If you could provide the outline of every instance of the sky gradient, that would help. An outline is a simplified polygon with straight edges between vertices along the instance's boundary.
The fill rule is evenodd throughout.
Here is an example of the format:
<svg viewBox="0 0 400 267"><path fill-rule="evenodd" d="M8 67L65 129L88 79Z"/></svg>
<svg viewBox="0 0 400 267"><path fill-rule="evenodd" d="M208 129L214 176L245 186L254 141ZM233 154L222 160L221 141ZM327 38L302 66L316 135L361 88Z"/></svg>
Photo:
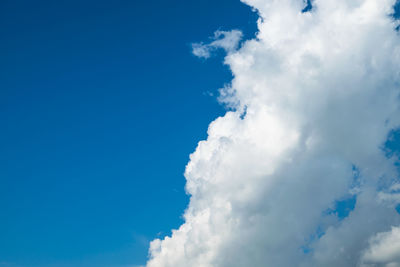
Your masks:
<svg viewBox="0 0 400 267"><path fill-rule="evenodd" d="M2 124L0 137L0 266L120 266L145 264L148 244L155 237L162 237L182 223L181 216L188 202L184 189L184 168L198 141L206 138L207 124L225 111L211 95L232 78L228 68L221 63L222 54L206 62L191 55L191 43L204 40L217 29L242 29L248 38L254 34L256 17L250 8L235 0L211 1L41 1L8 0L0 2L0 120Z"/></svg>

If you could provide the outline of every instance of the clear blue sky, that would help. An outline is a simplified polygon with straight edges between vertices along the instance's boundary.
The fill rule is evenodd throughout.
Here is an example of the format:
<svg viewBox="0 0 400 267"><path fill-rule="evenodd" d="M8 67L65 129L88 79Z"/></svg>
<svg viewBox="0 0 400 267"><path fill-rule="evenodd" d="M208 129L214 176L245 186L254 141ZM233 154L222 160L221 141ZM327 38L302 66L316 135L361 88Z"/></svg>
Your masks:
<svg viewBox="0 0 400 267"><path fill-rule="evenodd" d="M238 0L200 1L177 0L133 1L78 0L52 1L1 0L0 8L0 266L90 266L121 266L143 264L147 257L148 242L158 236L163 236L181 224L181 216L188 201L184 191L184 168L198 141L205 138L208 123L225 111L206 92L214 92L231 79L230 72L221 63L222 54L208 61L202 61L191 55L190 43L206 40L217 29L227 30L237 28L244 31L247 39L254 35L256 15Z"/></svg>

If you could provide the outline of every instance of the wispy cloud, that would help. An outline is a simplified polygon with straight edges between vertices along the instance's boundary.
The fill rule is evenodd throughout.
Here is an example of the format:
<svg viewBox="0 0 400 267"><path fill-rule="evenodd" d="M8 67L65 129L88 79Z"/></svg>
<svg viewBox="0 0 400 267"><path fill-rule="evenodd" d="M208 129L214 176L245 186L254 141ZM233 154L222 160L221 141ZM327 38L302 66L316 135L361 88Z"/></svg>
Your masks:
<svg viewBox="0 0 400 267"><path fill-rule="evenodd" d="M218 49L222 49L226 51L224 52L230 53L234 52L238 47L239 43L242 38L242 32L238 30L226 31L219 31L221 30L215 32L213 37L210 39L213 40L209 43L192 43L192 51L195 56L202 58L209 58L212 54L212 52Z"/></svg>

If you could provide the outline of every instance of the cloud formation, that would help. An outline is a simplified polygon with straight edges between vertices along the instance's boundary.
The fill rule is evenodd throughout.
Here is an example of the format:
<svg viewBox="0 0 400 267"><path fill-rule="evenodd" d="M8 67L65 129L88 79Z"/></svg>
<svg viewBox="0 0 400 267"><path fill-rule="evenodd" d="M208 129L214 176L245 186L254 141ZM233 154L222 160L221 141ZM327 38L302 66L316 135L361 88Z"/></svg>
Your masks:
<svg viewBox="0 0 400 267"><path fill-rule="evenodd" d="M400 38L395 29L398 25L392 18L394 0L315 0L310 12L302 12L306 4L301 0L243 0L259 12L258 31L256 38L245 42L237 51L237 42L225 41L229 33L219 34L211 44L194 46L194 54L207 58L214 47L222 47L228 52L225 61L234 75L231 85L221 90L220 101L234 109L210 124L207 140L199 142L197 149L191 156L185 172L190 203L184 214L185 223L163 240L155 239L150 246L150 258L146 267L195 267L333 266L398 266L400 217L395 208L400 203L398 174L394 164L395 157L388 158L382 148L390 133L400 126ZM350 199L355 199L354 209L341 216L338 206Z"/></svg>
<svg viewBox="0 0 400 267"><path fill-rule="evenodd" d="M206 59L210 57L213 51L222 48L226 53L230 54L236 50L242 38L242 32L238 30L226 31L221 31L219 30L215 32L211 42L207 44L201 43L192 43L192 52L195 56Z"/></svg>
<svg viewBox="0 0 400 267"><path fill-rule="evenodd" d="M370 247L363 253L362 258L363 266L382 266L393 267L400 266L400 227L393 227L391 231L379 233L370 240Z"/></svg>

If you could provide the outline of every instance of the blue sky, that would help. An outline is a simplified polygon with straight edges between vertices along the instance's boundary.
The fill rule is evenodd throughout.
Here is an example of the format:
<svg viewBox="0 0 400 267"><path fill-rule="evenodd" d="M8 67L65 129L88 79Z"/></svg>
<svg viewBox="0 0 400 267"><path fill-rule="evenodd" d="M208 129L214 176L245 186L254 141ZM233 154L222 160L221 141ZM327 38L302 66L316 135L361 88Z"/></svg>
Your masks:
<svg viewBox="0 0 400 267"><path fill-rule="evenodd" d="M5 0L0 2L0 119L2 123L0 140L0 266L121 266L143 264L147 257L148 242L158 236L162 237L181 224L181 215L189 200L183 189L185 183L183 172L189 155L195 148L198 141L205 138L208 123L225 111L207 92L214 92L232 78L227 67L221 64L222 54L205 62L191 55L190 43L206 40L216 29L243 29L246 39L254 35L256 16L249 8L236 0L206 1L90 1L45 1Z"/></svg>
<svg viewBox="0 0 400 267"><path fill-rule="evenodd" d="M208 60L198 59L191 54L191 43L207 41L215 30L241 29L246 39L253 37L256 29L256 14L238 0L202 1L76 1L41 1L5 0L0 2L0 119L2 123L0 134L0 267L105 266L128 266L145 264L148 244L154 238L163 237L182 224L181 216L188 202L184 189L184 168L198 141L206 138L207 125L225 111L210 94L231 80L230 70L222 64L223 52ZM337 202L333 212L347 216L349 210L354 208L354 198ZM395 133L395 138L386 144L393 150L399 150L399 136Z"/></svg>

